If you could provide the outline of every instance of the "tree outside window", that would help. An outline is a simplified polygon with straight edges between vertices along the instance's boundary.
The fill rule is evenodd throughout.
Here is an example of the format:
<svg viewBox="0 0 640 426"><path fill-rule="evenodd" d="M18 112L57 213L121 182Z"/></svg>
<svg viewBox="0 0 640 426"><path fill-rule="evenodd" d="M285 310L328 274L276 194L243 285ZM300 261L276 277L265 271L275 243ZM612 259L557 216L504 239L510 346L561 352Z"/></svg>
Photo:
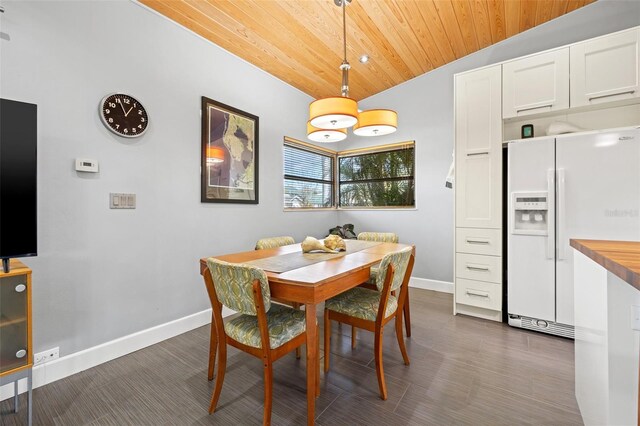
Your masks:
<svg viewBox="0 0 640 426"><path fill-rule="evenodd" d="M403 148L384 151L359 153L355 155L339 156L339 207L415 207L414 160L414 146L410 145Z"/></svg>

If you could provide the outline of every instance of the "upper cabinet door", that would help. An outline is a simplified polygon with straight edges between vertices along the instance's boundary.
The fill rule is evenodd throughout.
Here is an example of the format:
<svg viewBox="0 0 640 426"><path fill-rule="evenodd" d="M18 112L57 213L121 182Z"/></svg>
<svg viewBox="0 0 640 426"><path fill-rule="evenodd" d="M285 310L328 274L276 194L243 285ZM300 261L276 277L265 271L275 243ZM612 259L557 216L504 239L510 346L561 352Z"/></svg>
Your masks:
<svg viewBox="0 0 640 426"><path fill-rule="evenodd" d="M503 119L565 109L569 109L569 47L509 62L503 64Z"/></svg>
<svg viewBox="0 0 640 426"><path fill-rule="evenodd" d="M576 107L614 101L636 98L640 96L640 29L630 30L599 38L570 46L571 86L571 106Z"/></svg>
<svg viewBox="0 0 640 426"><path fill-rule="evenodd" d="M501 65L459 75L455 79L455 137L456 177L455 185L456 197L456 226L472 228L501 228L502 152L501 83Z"/></svg>

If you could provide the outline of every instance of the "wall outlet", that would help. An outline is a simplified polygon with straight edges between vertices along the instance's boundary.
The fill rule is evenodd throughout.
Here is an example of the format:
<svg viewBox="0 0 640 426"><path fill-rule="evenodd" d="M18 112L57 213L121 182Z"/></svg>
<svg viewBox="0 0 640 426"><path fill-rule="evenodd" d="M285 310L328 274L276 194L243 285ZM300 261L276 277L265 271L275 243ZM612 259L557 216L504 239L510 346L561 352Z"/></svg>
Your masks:
<svg viewBox="0 0 640 426"><path fill-rule="evenodd" d="M59 358L59 346L51 349L38 353L34 355L34 366L40 365Z"/></svg>
<svg viewBox="0 0 640 426"><path fill-rule="evenodd" d="M634 305L631 306L632 312L632 329L640 331L640 306Z"/></svg>

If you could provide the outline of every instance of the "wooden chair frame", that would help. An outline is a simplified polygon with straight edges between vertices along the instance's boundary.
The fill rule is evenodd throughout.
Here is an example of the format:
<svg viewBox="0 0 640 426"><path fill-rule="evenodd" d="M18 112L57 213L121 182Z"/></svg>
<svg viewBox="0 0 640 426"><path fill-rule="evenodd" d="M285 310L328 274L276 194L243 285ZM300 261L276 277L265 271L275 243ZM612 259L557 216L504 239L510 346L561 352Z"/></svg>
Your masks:
<svg viewBox="0 0 640 426"><path fill-rule="evenodd" d="M415 256L412 251L399 293L397 310L393 314L385 318L385 314L390 294L391 285L395 271L393 265L389 264L380 298L380 302L376 319L372 321L353 317L327 309L324 310L324 372L328 372L330 364L330 353L331 319L335 321L373 332L375 336L374 348L376 372L378 380L380 395L383 400L387 400L387 391L384 376L382 353L382 343L384 326L395 318L395 329L398 342L405 365L409 365L410 361L405 347L403 329L402 331L403 308L407 299L408 289L408 284L414 264Z"/></svg>
<svg viewBox="0 0 640 426"><path fill-rule="evenodd" d="M227 335L224 329L224 324L222 316L222 305L218 300L211 274L207 273L204 278L208 294L212 305L213 317L210 347L209 373L212 377L217 351L218 359L218 366L215 385L209 408L210 415L216 409L223 384L225 374L227 353L226 346L228 344L242 351L261 359L263 363L264 377L264 404L263 425L270 425L271 419L273 374L272 363L292 351L301 347L306 341L306 330L288 342L272 350L270 344L267 321L267 316L264 305L260 281L256 279L252 284L253 297L257 313L257 318L261 339L261 347L257 348L249 346L235 340ZM319 367L316 379L316 396L319 395ZM224 336L222 339L217 336Z"/></svg>
<svg viewBox="0 0 640 426"><path fill-rule="evenodd" d="M407 292L403 308L403 312L405 324L405 327L407 338L411 337L410 311L409 304L409 293L407 288ZM356 344L357 330L355 326L352 326L351 335L351 345L352 349L356 349ZM361 287L373 290L377 290L376 284L364 283L358 287ZM394 292L390 293L395 296Z"/></svg>
<svg viewBox="0 0 640 426"><path fill-rule="evenodd" d="M292 307L297 310L299 310L301 305L300 303L286 300L279 298L272 298L272 300L274 300L279 303L291 306ZM296 359L300 359L301 355L301 349L297 347L296 352ZM285 236L281 236L283 237L271 237L274 238L282 238L287 237L294 241L293 237ZM265 238L261 240L265 240L270 239L272 238ZM256 250L260 250L261 249L257 248L257 242L256 244ZM208 379L211 380L211 378Z"/></svg>
<svg viewBox="0 0 640 426"><path fill-rule="evenodd" d="M403 309L405 325L406 335L408 338L411 337L411 327L409 294L407 290L406 300L405 300ZM356 349L356 336L357 334L355 326L352 326L351 335L351 343L352 349ZM367 282L360 285L360 287L377 290L376 285Z"/></svg>

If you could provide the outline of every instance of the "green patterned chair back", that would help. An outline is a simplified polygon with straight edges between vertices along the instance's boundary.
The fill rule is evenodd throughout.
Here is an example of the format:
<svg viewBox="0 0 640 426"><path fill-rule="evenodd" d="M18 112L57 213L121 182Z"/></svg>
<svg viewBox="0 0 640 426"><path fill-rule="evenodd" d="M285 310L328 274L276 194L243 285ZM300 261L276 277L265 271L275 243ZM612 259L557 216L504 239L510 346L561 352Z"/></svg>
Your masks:
<svg viewBox="0 0 640 426"><path fill-rule="evenodd" d="M380 242L398 243L399 239L397 234L393 233L383 232L360 232L357 237L358 240L362 240Z"/></svg>
<svg viewBox="0 0 640 426"><path fill-rule="evenodd" d="M391 284L391 291L394 291L400 288L403 282L412 251L412 247L408 247L399 251L387 254L383 258L380 264L378 273L376 279L376 286L380 292L382 291L387 273L388 265L392 264L394 268L394 273L393 280Z"/></svg>
<svg viewBox="0 0 640 426"><path fill-rule="evenodd" d="M279 237L274 237L261 239L257 241L255 248L257 250L275 248L287 245L294 244L295 242L294 238L289 236L283 236Z"/></svg>
<svg viewBox="0 0 640 426"><path fill-rule="evenodd" d="M218 260L210 257L206 262L211 273L216 295L220 303L229 308L243 314L253 315L257 315L252 286L254 280L258 279L260 282L265 312L270 310L271 299L267 276L262 269L248 265L237 264L233 264Z"/></svg>

